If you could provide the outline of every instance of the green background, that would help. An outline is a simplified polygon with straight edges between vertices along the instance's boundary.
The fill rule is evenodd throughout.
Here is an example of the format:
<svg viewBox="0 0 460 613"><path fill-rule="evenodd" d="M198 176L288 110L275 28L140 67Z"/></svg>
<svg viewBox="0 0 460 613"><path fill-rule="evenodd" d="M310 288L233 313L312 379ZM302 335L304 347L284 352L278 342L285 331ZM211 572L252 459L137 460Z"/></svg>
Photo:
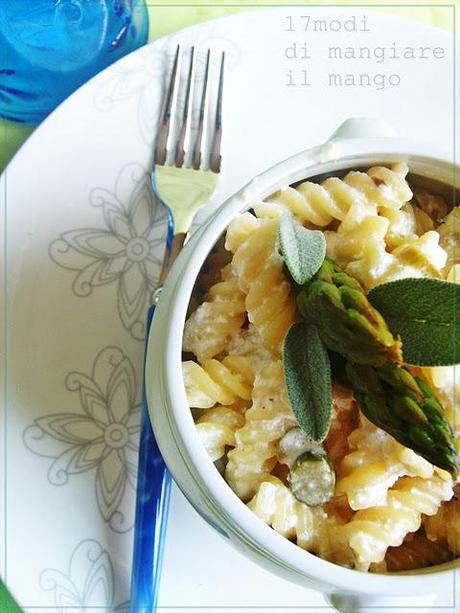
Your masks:
<svg viewBox="0 0 460 613"><path fill-rule="evenodd" d="M364 2L354 2L338 0L334 2L330 0L310 2L299 0L284 1L256 0L241 0L237 2L230 2L222 0L216 0L212 3L203 1L187 2L174 1L164 2L157 2L153 0L147 0L149 19L149 41L153 40L191 25L245 10L256 10L261 7L274 6L288 6L301 5L305 6L320 5L350 5L367 7L375 10L395 13L404 17L452 31L453 27L452 13L454 5L458 5L458 0L452 3L441 0L435 0L429 3L417 2L407 2L397 3L391 0L379 0ZM0 119L0 173L22 144L32 132L33 128ZM16 613L21 611L13 602L0 581L0 613ZM456 21L458 22L460 10L456 10Z"/></svg>

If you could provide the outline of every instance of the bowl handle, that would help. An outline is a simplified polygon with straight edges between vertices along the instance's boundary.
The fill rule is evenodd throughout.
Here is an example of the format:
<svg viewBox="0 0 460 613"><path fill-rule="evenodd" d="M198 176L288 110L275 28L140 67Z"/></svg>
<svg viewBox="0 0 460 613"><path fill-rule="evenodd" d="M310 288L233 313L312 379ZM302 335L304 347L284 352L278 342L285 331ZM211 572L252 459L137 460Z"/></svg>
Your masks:
<svg viewBox="0 0 460 613"><path fill-rule="evenodd" d="M396 597L380 596L340 593L333 593L335 594L325 595L325 599L340 613L359 613L363 611L369 613L373 611L377 613L396 613L398 610L403 611L415 611L418 613L429 613L432 609L436 596L435 594L427 594L419 596L406 596Z"/></svg>
<svg viewBox="0 0 460 613"><path fill-rule="evenodd" d="M332 135L328 142L340 139L378 137L393 137L397 136L396 132L393 127L383 120L377 118L367 117L358 117L354 118L349 118L340 125Z"/></svg>

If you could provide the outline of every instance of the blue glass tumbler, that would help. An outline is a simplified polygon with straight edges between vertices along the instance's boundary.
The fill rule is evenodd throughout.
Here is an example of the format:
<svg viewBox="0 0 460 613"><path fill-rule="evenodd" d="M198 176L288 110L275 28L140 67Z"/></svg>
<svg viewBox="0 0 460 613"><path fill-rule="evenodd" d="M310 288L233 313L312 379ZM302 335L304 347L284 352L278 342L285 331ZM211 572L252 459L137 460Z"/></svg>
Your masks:
<svg viewBox="0 0 460 613"><path fill-rule="evenodd" d="M0 117L31 125L37 125L65 98L87 80L107 66L145 43L148 35L148 15L144 0L0 0Z"/></svg>

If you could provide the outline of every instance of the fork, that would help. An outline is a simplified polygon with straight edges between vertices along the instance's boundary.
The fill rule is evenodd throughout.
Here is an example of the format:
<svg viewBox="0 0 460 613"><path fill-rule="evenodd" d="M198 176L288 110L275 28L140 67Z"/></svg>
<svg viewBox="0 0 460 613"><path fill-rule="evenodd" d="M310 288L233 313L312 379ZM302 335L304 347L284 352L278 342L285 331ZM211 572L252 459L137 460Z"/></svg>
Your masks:
<svg viewBox="0 0 460 613"><path fill-rule="evenodd" d="M210 50L207 51L203 86L195 137L191 134L196 64L194 46L191 50L183 112L179 119L178 137L174 134L177 121L177 100L181 83L180 65L182 56L179 44L175 54L172 70L161 113L154 154L154 165L151 176L152 188L166 208L168 216L168 234L165 253L158 288L154 291L147 319L147 333L167 275L183 246L195 215L202 206L208 202L216 187L221 167L222 110L225 54L221 54L214 118L210 146L206 148L208 118L212 117L210 101ZM144 385L139 452L130 607L131 613L150 613L156 609L161 571L171 486L171 477L163 460L154 436L148 413ZM168 144L174 140L175 144L171 148Z"/></svg>

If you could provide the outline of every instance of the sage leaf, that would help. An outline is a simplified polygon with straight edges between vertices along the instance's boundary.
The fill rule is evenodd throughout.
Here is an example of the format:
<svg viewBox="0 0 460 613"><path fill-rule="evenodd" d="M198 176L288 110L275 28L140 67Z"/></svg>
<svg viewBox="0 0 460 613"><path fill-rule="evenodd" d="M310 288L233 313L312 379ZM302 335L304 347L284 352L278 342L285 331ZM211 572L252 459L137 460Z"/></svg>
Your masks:
<svg viewBox="0 0 460 613"><path fill-rule="evenodd" d="M460 285L441 280L424 278L407 278L386 283L375 287L368 295L369 302L383 315L392 333L400 336L403 344L403 358L406 363L421 366L434 366L460 364Z"/></svg>
<svg viewBox="0 0 460 613"><path fill-rule="evenodd" d="M278 237L281 253L288 269L295 282L300 285L303 285L309 281L319 269L326 255L326 243L324 235L321 231L314 231L305 228L295 221L292 215L285 214L281 217Z"/></svg>
<svg viewBox="0 0 460 613"><path fill-rule="evenodd" d="M289 399L295 416L300 426L308 436L317 442L323 441L329 431L332 415L332 390L330 364L327 351L319 336L315 327L305 322L300 322L292 325L286 336L283 349L283 359L285 380Z"/></svg>

